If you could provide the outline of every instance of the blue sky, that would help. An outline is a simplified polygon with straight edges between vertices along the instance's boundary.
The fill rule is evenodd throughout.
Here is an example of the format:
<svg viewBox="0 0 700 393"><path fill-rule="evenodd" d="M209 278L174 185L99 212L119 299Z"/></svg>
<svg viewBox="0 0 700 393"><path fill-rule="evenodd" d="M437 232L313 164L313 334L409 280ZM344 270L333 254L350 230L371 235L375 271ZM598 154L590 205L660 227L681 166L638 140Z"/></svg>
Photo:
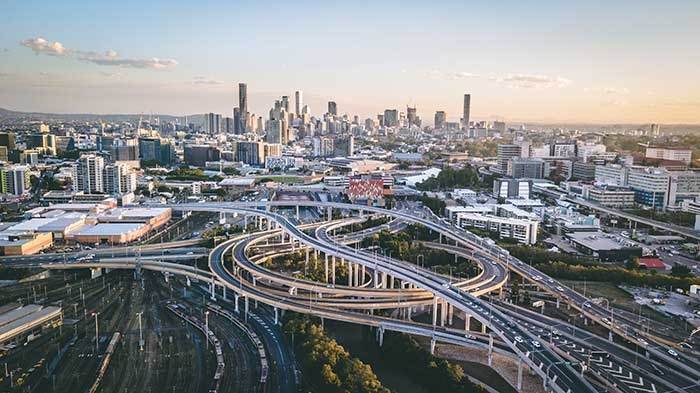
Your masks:
<svg viewBox="0 0 700 393"><path fill-rule="evenodd" d="M72 1L46 2L4 0L0 21L0 107L21 110L112 113L154 112L180 114L212 111L229 114L236 103L238 81L248 82L251 109L258 113L266 113L275 97L302 89L313 113L322 114L327 99L338 101L341 111L371 117L385 108L402 108L414 103L422 117L431 122L434 110L446 110L453 121L459 118L463 93L472 93L473 117L485 119L501 118L514 121L664 122L700 122L700 47L700 3L693 1L592 1L569 4L552 1L431 1L377 1L193 2L155 1L144 4L135 1L103 2Z"/></svg>

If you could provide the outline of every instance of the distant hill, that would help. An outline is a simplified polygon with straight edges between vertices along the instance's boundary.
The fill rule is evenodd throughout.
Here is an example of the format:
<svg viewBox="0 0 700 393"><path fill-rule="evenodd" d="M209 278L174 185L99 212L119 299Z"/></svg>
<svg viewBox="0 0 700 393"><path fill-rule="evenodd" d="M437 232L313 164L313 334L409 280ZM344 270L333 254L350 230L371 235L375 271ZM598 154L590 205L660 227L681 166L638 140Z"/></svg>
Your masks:
<svg viewBox="0 0 700 393"><path fill-rule="evenodd" d="M34 112L24 112L16 111L0 108L0 119L5 120L15 119L20 120L45 121L54 120L77 121L104 121L109 122L138 121L139 118L148 119L149 116L168 122L178 119L182 120L183 116L178 116L158 114L149 115L133 114L91 114L87 113L65 114ZM188 122L199 123L203 121L203 114L197 114L195 115L188 115Z"/></svg>

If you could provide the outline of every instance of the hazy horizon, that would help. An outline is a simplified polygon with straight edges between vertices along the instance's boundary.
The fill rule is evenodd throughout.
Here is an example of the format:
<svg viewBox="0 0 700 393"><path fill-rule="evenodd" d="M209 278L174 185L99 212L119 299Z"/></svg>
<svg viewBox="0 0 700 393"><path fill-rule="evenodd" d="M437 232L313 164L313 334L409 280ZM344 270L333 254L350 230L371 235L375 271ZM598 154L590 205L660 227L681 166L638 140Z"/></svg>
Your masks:
<svg viewBox="0 0 700 393"><path fill-rule="evenodd" d="M460 120L463 94L472 94L472 119L536 123L631 124L700 124L700 53L694 50L699 32L700 3L690 1L565 4L546 2L463 3L381 2L349 6L341 2L272 4L211 2L188 4L121 2L117 4L81 2L41 3L6 1L0 31L0 107L26 112L120 114L154 113L178 115L214 112L229 116L237 104L238 82L248 83L249 110L265 117L275 98L302 90L314 116L324 114L327 100L337 101L341 113L374 118L387 107L405 111L406 105L416 106L425 124L431 124L436 110L445 110L450 121Z"/></svg>

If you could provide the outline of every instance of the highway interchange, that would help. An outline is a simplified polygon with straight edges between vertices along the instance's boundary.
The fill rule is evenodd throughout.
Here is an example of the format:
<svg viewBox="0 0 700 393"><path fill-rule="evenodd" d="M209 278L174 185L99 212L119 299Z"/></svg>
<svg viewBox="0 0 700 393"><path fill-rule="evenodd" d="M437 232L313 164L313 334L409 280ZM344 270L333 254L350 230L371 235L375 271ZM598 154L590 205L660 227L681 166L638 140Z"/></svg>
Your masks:
<svg viewBox="0 0 700 393"><path fill-rule="evenodd" d="M433 340L485 348L500 352L509 351L542 377L544 386L556 392L594 392L601 383L628 392L684 391L697 392L700 366L695 358L671 349L665 341L646 332L637 321L621 316L610 322L610 311L507 254L505 250L470 233L451 226L441 219L422 210L404 211L328 202L257 202L206 203L167 205L176 210L203 211L259 217L268 226L266 230L234 237L218 245L208 254L210 272L179 263L162 262L166 260L191 259L205 254L203 249L190 247L193 243L137 247L126 247L60 255L46 254L30 259L25 257L3 257L4 264L66 268L101 267L147 269L182 275L209 283L212 298L217 286L234 294L236 312L241 298L246 312L252 299L274 307L276 322L278 309L308 313L320 317L376 326L380 342L384 330L395 330L429 337ZM419 223L453 242L428 245L474 260L482 270L478 277L458 282L410 264L348 246L379 230L400 230L405 223ZM563 322L544 319L541 315L520 309L501 301L487 301L479 296L499 290L507 281L509 269L578 310L586 317L645 349L648 356L641 356L620 345L574 328ZM299 248L324 255L325 261L344 263L354 268L347 285L316 283L297 279L264 269L258 264L265 258ZM354 218L300 226L284 215L271 211L298 206L316 209L336 209L359 212ZM360 220L364 214L386 215L393 219L388 225L354 234L333 237L331 231ZM458 310L463 317L468 315L488 328L489 335L474 336L445 322L452 319L453 310ZM433 325L410 321L410 310L432 305ZM249 249L270 241L283 243L267 254L248 257ZM402 308L403 319L392 319L373 315L372 309ZM399 286L387 288L388 276L399 281ZM233 265L225 266L225 255L232 255ZM598 375L595 387L585 376ZM89 254L97 255L93 260L78 259ZM611 354L603 358L601 351Z"/></svg>

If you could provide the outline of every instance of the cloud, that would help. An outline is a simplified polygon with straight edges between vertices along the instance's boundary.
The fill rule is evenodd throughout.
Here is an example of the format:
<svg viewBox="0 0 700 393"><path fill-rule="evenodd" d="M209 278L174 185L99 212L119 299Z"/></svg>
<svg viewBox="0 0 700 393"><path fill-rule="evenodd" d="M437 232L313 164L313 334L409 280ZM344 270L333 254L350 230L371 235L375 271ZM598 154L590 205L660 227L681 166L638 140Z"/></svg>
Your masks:
<svg viewBox="0 0 700 393"><path fill-rule="evenodd" d="M155 57L146 59L120 58L116 51L110 50L103 53L91 52L78 52L78 59L80 60L104 66L115 66L148 69L164 69L177 65L177 61L170 59L160 59Z"/></svg>
<svg viewBox="0 0 700 393"><path fill-rule="evenodd" d="M494 74L480 74L462 71L460 72L446 73L439 70L432 70L426 73L430 77L438 77L452 80L463 79L480 79L505 84L510 87L515 88L560 88L568 86L571 82L570 80L559 76L551 76L532 74L506 74L502 75Z"/></svg>
<svg viewBox="0 0 700 393"><path fill-rule="evenodd" d="M65 47L62 43L56 41L52 42L41 38L33 38L21 41L20 44L31 49L38 55L41 54L65 58L70 57L82 61L104 66L112 66L129 68L150 69L154 69L159 70L173 67L178 64L176 60L172 59L161 59L156 57L148 58L128 58L120 57L118 53L112 49L102 53L91 51L77 50Z"/></svg>
<svg viewBox="0 0 700 393"><path fill-rule="evenodd" d="M39 37L40 38L27 39L20 42L20 44L34 51L36 55L43 54L54 56L60 56L58 57L67 56L70 54L70 49L64 47L62 43L56 41L52 42Z"/></svg>
<svg viewBox="0 0 700 393"><path fill-rule="evenodd" d="M591 92L602 93L610 95L627 95L631 92L628 88L610 87L594 87L592 88L584 88L583 90L586 92Z"/></svg>
<svg viewBox="0 0 700 393"><path fill-rule="evenodd" d="M209 79L203 76L195 76L193 79L192 84L199 85L220 85L224 84L224 82L219 80Z"/></svg>
<svg viewBox="0 0 700 393"><path fill-rule="evenodd" d="M496 79L498 82L505 83L512 87L521 88L554 88L552 87L560 88L565 87L571 83L571 81L560 76L555 76L555 77L543 75L523 74L507 74Z"/></svg>
<svg viewBox="0 0 700 393"><path fill-rule="evenodd" d="M119 72L100 71L99 74L108 78L121 76L122 74Z"/></svg>

